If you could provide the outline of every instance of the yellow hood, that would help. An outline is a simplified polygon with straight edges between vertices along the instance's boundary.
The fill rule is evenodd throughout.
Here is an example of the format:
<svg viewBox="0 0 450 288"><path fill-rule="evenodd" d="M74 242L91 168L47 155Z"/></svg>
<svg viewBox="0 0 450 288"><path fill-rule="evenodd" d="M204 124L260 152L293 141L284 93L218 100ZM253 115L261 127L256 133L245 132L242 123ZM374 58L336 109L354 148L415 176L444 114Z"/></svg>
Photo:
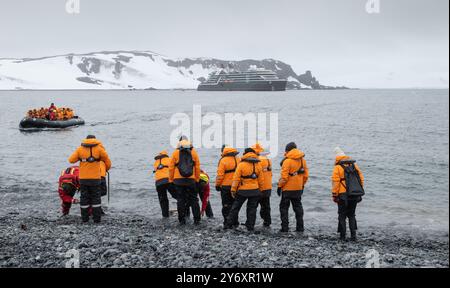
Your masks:
<svg viewBox="0 0 450 288"><path fill-rule="evenodd" d="M82 142L81 146L86 147L94 147L98 145L102 145L101 141L100 141L96 139L84 139Z"/></svg>
<svg viewBox="0 0 450 288"><path fill-rule="evenodd" d="M345 155L346 156L336 156L335 161L336 164L343 160L347 160L351 158L350 157Z"/></svg>
<svg viewBox="0 0 450 288"><path fill-rule="evenodd" d="M285 157L289 159L292 159L297 160L305 156L304 152L303 152L300 150L295 148L285 154Z"/></svg>
<svg viewBox="0 0 450 288"><path fill-rule="evenodd" d="M231 147L226 147L223 149L222 156L231 155L235 156L235 155L239 154L237 150L235 148Z"/></svg>

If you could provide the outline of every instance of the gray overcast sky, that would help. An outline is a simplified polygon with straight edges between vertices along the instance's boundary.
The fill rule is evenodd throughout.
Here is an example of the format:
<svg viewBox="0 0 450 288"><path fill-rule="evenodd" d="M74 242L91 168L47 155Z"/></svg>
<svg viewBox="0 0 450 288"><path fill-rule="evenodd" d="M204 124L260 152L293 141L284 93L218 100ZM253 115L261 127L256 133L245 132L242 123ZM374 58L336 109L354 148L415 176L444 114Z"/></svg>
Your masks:
<svg viewBox="0 0 450 288"><path fill-rule="evenodd" d="M448 87L449 76L449 0L380 0L380 14L368 14L365 9L367 0L152 0L81 0L81 14L71 16L65 12L65 0L0 0L0 57L35 57L59 54L89 52L105 50L150 50L171 57L212 57L234 60L246 58L274 58L290 63L298 74L311 69L323 84L362 87Z"/></svg>

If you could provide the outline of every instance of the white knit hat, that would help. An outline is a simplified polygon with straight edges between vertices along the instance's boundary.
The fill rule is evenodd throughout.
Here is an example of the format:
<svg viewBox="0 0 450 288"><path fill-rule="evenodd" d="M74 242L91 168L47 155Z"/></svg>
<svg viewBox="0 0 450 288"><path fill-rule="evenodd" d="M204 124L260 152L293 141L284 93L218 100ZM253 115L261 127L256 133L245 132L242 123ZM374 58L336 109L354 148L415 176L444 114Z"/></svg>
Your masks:
<svg viewBox="0 0 450 288"><path fill-rule="evenodd" d="M344 152L340 147L336 147L334 150L336 156L346 156Z"/></svg>

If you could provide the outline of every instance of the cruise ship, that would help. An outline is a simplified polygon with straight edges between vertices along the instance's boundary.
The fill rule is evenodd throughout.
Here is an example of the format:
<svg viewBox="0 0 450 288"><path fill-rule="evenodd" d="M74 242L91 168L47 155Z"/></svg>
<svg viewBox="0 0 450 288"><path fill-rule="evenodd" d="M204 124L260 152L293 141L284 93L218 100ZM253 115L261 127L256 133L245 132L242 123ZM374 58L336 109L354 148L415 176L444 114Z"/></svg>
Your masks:
<svg viewBox="0 0 450 288"><path fill-rule="evenodd" d="M287 79L280 79L274 71L263 69L252 69L245 72L242 72L234 70L227 70L223 69L219 71L211 73L206 81L202 83L198 86L198 91L285 91L287 82Z"/></svg>

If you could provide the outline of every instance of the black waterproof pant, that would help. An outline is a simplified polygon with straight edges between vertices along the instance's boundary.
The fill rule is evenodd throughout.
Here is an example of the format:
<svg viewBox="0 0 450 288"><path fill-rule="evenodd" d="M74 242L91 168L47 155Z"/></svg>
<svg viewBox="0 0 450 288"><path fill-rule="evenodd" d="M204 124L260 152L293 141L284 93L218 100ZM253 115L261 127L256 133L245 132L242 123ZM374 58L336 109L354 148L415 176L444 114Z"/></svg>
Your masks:
<svg viewBox="0 0 450 288"><path fill-rule="evenodd" d="M271 221L271 212L270 201L270 197L265 196L261 196L259 200L260 211L260 215L264 222L263 223L264 226L270 226L272 222Z"/></svg>
<svg viewBox="0 0 450 288"><path fill-rule="evenodd" d="M222 213L224 221L224 225L226 225L228 216L231 210L232 206L234 202L234 198L232 196L230 187L221 187L221 191L222 209ZM239 223L237 222L232 225L238 225Z"/></svg>
<svg viewBox="0 0 450 288"><path fill-rule="evenodd" d="M170 193L171 197L177 200L176 193L170 183L167 183L156 186L157 194L158 192L158 197L162 213L162 216L166 218L169 217L169 201L167 193Z"/></svg>
<svg viewBox="0 0 450 288"><path fill-rule="evenodd" d="M256 220L257 208L260 196L254 196L248 197L237 194L235 198L230 212L227 218L226 228L230 228L237 223L239 223L238 219L240 210L244 203L247 201L247 212L246 210L247 217L245 225L249 231L253 230L255 225Z"/></svg>
<svg viewBox="0 0 450 288"><path fill-rule="evenodd" d="M83 222L89 222L89 209L92 208L92 213L94 222L99 223L101 220L102 209L101 208L101 188L100 183L97 185L93 184L89 185L80 184L80 199L81 217Z"/></svg>
<svg viewBox="0 0 450 288"><path fill-rule="evenodd" d="M348 217L349 221L349 228L351 233L351 237L355 237L356 236L357 224L355 213L358 201L356 200L348 200L346 201L342 199L340 199L338 203L338 231L340 234L341 238L345 238L346 234L346 220Z"/></svg>
<svg viewBox="0 0 450 288"><path fill-rule="evenodd" d="M292 195L284 195L287 193L283 192L282 193L280 204L280 213L282 230L287 231L289 230L289 209L291 202L295 214L296 220L296 230L301 232L304 231L304 227L303 216L304 212L301 200L301 193L296 193Z"/></svg>
<svg viewBox="0 0 450 288"><path fill-rule="evenodd" d="M197 190L195 184L191 185L186 185L188 186L180 185L175 186L177 198L177 206L179 222L183 224L187 221L185 220L187 210L192 209L192 213L194 217L194 222L198 223L201 218L199 202Z"/></svg>

